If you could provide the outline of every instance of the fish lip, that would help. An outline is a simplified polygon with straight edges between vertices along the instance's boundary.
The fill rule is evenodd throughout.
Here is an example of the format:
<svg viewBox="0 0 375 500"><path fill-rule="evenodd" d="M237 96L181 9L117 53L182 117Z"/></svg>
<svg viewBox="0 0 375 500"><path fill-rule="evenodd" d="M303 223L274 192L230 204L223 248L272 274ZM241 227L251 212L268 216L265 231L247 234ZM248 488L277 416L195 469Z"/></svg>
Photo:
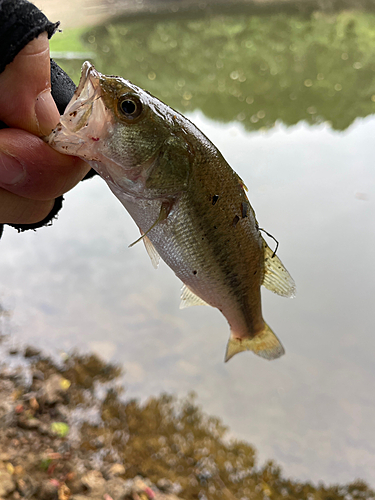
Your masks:
<svg viewBox="0 0 375 500"><path fill-rule="evenodd" d="M80 80L77 88L62 117L61 121L67 128L76 133L85 126L92 113L95 101L101 97L101 87L100 85L101 75L89 61L85 61L82 66Z"/></svg>
<svg viewBox="0 0 375 500"><path fill-rule="evenodd" d="M89 61L85 61L82 66L81 71L81 75L79 83L76 92L78 99L81 94L87 83L88 78L95 89L99 87L99 84L101 75Z"/></svg>

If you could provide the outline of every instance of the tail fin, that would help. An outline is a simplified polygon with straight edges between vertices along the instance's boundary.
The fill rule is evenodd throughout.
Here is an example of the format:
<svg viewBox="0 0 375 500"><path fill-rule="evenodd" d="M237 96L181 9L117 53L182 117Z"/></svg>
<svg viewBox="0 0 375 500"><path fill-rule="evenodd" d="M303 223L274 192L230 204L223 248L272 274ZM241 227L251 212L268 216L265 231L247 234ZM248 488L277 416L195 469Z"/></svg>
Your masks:
<svg viewBox="0 0 375 500"><path fill-rule="evenodd" d="M228 343L225 358L225 363L236 354L246 350L250 350L254 352L254 354L269 360L275 359L281 356L286 352L274 333L266 323L264 323L264 329L252 338L239 339L234 337L232 331Z"/></svg>

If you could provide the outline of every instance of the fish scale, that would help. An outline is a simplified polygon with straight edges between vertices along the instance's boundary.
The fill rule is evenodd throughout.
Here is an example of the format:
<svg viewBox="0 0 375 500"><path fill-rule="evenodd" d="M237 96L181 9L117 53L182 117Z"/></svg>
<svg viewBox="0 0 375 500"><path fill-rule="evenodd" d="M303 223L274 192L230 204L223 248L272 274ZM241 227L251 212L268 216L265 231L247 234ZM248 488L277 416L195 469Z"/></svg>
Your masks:
<svg viewBox="0 0 375 500"><path fill-rule="evenodd" d="M226 361L239 352L249 350L266 359L274 359L284 354L284 349L275 335L263 319L261 305L261 285L285 297L294 296L295 284L278 257L273 254L261 236L255 214L246 195L243 182L228 164L214 145L189 120L154 97L125 79L101 75L89 62L83 64L80 83L59 124L47 140L52 147L65 154L77 155L89 162L102 177L130 214L138 226L147 251L156 268L160 256L184 284L181 307L204 304L218 308L229 322L231 332L225 357Z"/></svg>

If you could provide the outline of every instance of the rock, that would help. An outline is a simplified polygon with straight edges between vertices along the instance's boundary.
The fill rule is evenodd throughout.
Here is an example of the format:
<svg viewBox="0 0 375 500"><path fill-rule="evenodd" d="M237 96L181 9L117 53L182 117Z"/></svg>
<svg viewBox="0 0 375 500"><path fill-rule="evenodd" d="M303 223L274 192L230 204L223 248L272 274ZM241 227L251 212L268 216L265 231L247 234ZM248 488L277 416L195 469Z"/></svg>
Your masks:
<svg viewBox="0 0 375 500"><path fill-rule="evenodd" d="M34 380L38 380L43 381L45 378L44 373L40 370L34 369L32 372L32 379Z"/></svg>
<svg viewBox="0 0 375 500"><path fill-rule="evenodd" d="M103 436L98 436L97 438L92 441L93 446L94 446L98 449L100 449L104 447L105 445L105 437Z"/></svg>
<svg viewBox="0 0 375 500"><path fill-rule="evenodd" d="M31 397L29 400L29 403L30 407L34 412L38 410L39 409L39 405L35 397Z"/></svg>
<svg viewBox="0 0 375 500"><path fill-rule="evenodd" d="M58 374L53 374L43 383L38 393L38 403L43 402L49 405L52 405L63 400L63 396L66 391L69 387L70 383L65 378Z"/></svg>
<svg viewBox="0 0 375 500"><path fill-rule="evenodd" d="M149 479L140 477L141 476L136 476L133 481L133 491L146 500L152 500L155 498L155 494L151 487L152 484Z"/></svg>
<svg viewBox="0 0 375 500"><path fill-rule="evenodd" d="M101 495L99 496L91 494L89 496L78 494L73 496L68 500L105 500L105 496Z"/></svg>
<svg viewBox="0 0 375 500"><path fill-rule="evenodd" d="M25 473L24 468L20 465L16 465L14 468L13 474L16 476L20 476L24 474Z"/></svg>
<svg viewBox="0 0 375 500"><path fill-rule="evenodd" d="M17 429L15 427L11 427L5 430L5 435L9 438L15 438L18 434Z"/></svg>
<svg viewBox="0 0 375 500"><path fill-rule="evenodd" d="M31 346L27 346L24 352L24 356L25 358L29 358L33 357L38 356L41 354L40 350L36 349Z"/></svg>
<svg viewBox="0 0 375 500"><path fill-rule="evenodd" d="M0 372L0 378L8 380L14 380L12 379L18 378L19 374L16 368L4 367L3 367Z"/></svg>
<svg viewBox="0 0 375 500"><path fill-rule="evenodd" d="M83 493L87 490L86 489L82 483L80 478L75 478L69 481L69 487L72 494L77 495Z"/></svg>
<svg viewBox="0 0 375 500"><path fill-rule="evenodd" d="M105 490L105 484L106 482L102 475L100 471L91 470L84 475L81 479L82 484L91 492L92 492L99 496L104 494Z"/></svg>
<svg viewBox="0 0 375 500"><path fill-rule="evenodd" d="M0 497L5 497L16 489L16 484L11 475L11 474L5 471L0 471Z"/></svg>
<svg viewBox="0 0 375 500"><path fill-rule="evenodd" d="M56 435L51 431L50 426L42 422L40 422L39 427L39 433L42 435L51 435L52 437Z"/></svg>
<svg viewBox="0 0 375 500"><path fill-rule="evenodd" d="M57 500L58 498L58 488L56 484L50 480L47 480L43 481L40 487L39 496L40 500Z"/></svg>
<svg viewBox="0 0 375 500"><path fill-rule="evenodd" d="M13 395L14 387L12 383L6 380L0 382L1 399L0 402L0 428L7 428L13 423L15 416L15 404Z"/></svg>
<svg viewBox="0 0 375 500"><path fill-rule="evenodd" d="M14 411L15 406L13 402L8 400L4 400L0 402L0 427L7 428L13 423L15 414Z"/></svg>
<svg viewBox="0 0 375 500"><path fill-rule="evenodd" d="M15 406L15 410L16 414L20 414L24 412L25 410L24 406L22 404L18 404Z"/></svg>
<svg viewBox="0 0 375 500"><path fill-rule="evenodd" d="M173 489L173 485L171 481L165 478L161 478L163 479L159 479L156 484L159 490L160 490L167 493L172 491Z"/></svg>
<svg viewBox="0 0 375 500"><path fill-rule="evenodd" d="M117 463L111 465L108 471L108 476L110 477L114 477L118 476L123 475L125 474L126 470L123 464Z"/></svg>
<svg viewBox="0 0 375 500"><path fill-rule="evenodd" d="M105 486L105 490L106 494L111 496L112 500L122 500L125 498L130 498L133 490L131 485L127 482L120 478L113 478L106 482Z"/></svg>
<svg viewBox="0 0 375 500"><path fill-rule="evenodd" d="M37 484L35 479L34 479L30 476L24 476L24 477L17 480L17 488L22 497L30 497L36 492L37 488Z"/></svg>
<svg viewBox="0 0 375 500"><path fill-rule="evenodd" d="M70 490L66 485L64 482L59 488L58 493L58 499L61 500L68 500L71 498L71 494Z"/></svg>
<svg viewBox="0 0 375 500"><path fill-rule="evenodd" d="M18 426L24 429L35 429L39 428L40 424L40 420L36 418L31 418L19 417L18 420Z"/></svg>

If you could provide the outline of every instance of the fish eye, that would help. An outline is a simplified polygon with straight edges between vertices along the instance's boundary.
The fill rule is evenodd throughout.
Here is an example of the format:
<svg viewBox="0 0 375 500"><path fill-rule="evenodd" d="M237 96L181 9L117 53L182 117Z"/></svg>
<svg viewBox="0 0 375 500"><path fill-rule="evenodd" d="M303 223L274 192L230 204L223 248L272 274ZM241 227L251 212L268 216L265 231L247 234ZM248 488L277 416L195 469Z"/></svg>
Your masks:
<svg viewBox="0 0 375 500"><path fill-rule="evenodd" d="M133 120L141 114L142 110L142 104L140 100L136 97L132 95L126 95L119 99L118 107L121 115L129 120Z"/></svg>

